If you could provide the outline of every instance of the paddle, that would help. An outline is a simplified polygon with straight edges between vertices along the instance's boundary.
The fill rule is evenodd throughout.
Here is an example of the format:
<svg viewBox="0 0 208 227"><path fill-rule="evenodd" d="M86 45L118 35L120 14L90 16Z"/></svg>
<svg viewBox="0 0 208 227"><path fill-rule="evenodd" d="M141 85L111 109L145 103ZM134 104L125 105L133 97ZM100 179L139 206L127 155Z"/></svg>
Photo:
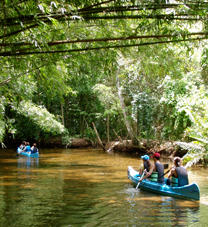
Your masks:
<svg viewBox="0 0 208 227"><path fill-rule="evenodd" d="M185 154L181 159L182 161L189 153L189 152ZM164 169L165 169L169 168L168 167L168 164L164 164ZM170 168L167 172L162 175L163 176L167 174L171 169ZM166 168L166 167L167 167L167 168Z"/></svg>
<svg viewBox="0 0 208 227"><path fill-rule="evenodd" d="M167 174L171 169L170 168L167 172L162 175L163 176Z"/></svg>
<svg viewBox="0 0 208 227"><path fill-rule="evenodd" d="M145 173L146 169L143 171L143 173L140 178L141 179L142 179ZM139 181L136 187L136 191L137 190L141 182Z"/></svg>
<svg viewBox="0 0 208 227"><path fill-rule="evenodd" d="M168 169L169 168L169 164L163 164L164 168L164 169Z"/></svg>

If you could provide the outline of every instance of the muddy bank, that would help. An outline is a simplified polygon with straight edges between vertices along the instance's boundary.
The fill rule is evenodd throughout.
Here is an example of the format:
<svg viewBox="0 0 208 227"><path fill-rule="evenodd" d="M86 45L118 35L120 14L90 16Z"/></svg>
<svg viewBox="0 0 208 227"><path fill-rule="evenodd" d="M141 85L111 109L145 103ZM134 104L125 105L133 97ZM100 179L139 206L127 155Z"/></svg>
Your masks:
<svg viewBox="0 0 208 227"><path fill-rule="evenodd" d="M70 138L66 141L63 141L62 138L53 138L55 139L51 139L50 142L41 143L40 146L46 148L66 148L64 149L71 148L79 148L92 147L92 143L89 139L83 138Z"/></svg>
<svg viewBox="0 0 208 227"><path fill-rule="evenodd" d="M181 157L187 153L187 150L182 148L178 146L178 142L174 142L164 141L161 143L155 140L148 140L150 141L143 140L141 141L141 145L140 147L132 145L132 141L130 140L116 141L107 142L103 142L103 147L102 147L97 143L95 143L86 138L70 138L66 141L63 141L62 138L54 138L49 141L41 141L40 143L37 141L28 141L32 144L34 142L38 143L37 144L38 148L100 148L105 149L106 152L111 152L126 153L138 155L148 154L150 156L156 152L159 152L162 156L171 158L175 156L179 156ZM16 148L20 145L21 141L17 140L9 140L11 141L7 141L6 146L8 148Z"/></svg>
<svg viewBox="0 0 208 227"><path fill-rule="evenodd" d="M147 140L142 140L141 143L141 147L133 146L131 140L123 140L122 142L120 141L103 142L103 149L107 152L129 153L130 154L141 155L146 154L150 155L150 156L156 152L159 152L163 157L167 157L171 158L175 156L179 156L180 157L184 156L187 152L187 149L182 149L179 145L178 147L178 142L174 142L164 141L161 144L159 141L153 140L145 141ZM61 148L59 147L66 148L101 148L98 143L94 143L88 139L84 138L71 138L67 141L64 144L60 137L59 139L55 139L49 143L43 145L49 148L53 147L54 148Z"/></svg>
<svg viewBox="0 0 208 227"><path fill-rule="evenodd" d="M179 145L178 147L178 142L174 142L164 141L161 143L160 143L157 141L152 140L150 141L145 141L145 140L141 142L141 148L133 146L132 147L132 143L129 139L129 141L124 141L123 140L124 144L118 141L116 141L110 142L106 144L106 150L109 152L113 152L111 151L118 152L124 152L136 154L140 155L147 154L151 156L152 155L156 152L160 153L162 157L167 157L171 158L177 156L181 157L185 155L187 152L187 150L186 149L182 149Z"/></svg>
<svg viewBox="0 0 208 227"><path fill-rule="evenodd" d="M108 152L128 153L138 155L148 154L150 156L156 152L158 152L164 157L172 158L173 157L177 156L181 157L185 155L187 152L187 150L182 148L178 146L178 142L174 142L164 141L161 143L155 140L151 140L149 141L143 140L141 143L142 147L133 146L131 140L123 140L122 142L118 141L114 141L103 143L105 151ZM63 146L66 148L77 148L83 147L102 148L96 143L94 143L87 139L83 138L72 138L68 141L69 142Z"/></svg>

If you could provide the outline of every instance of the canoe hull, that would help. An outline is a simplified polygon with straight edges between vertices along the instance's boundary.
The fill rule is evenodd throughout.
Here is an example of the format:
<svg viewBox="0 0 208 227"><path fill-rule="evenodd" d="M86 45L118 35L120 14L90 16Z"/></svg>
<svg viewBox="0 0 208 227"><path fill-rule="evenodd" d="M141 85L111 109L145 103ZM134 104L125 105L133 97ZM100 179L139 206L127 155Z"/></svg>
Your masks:
<svg viewBox="0 0 208 227"><path fill-rule="evenodd" d="M197 184L193 182L192 184L180 187L173 187L165 184L161 184L156 182L153 182L148 180L144 180L141 182L139 187L143 190L159 194L168 196L180 198L185 199L190 199L199 200L200 198L200 193L199 188ZM127 174L129 179L136 184L138 184L139 178L139 173L136 171L130 166L128 168Z"/></svg>
<svg viewBox="0 0 208 227"><path fill-rule="evenodd" d="M39 152L33 153L35 154L31 154L28 152L21 152L21 150L18 146L17 150L17 154L20 155L26 156L34 158L38 158L39 156Z"/></svg>

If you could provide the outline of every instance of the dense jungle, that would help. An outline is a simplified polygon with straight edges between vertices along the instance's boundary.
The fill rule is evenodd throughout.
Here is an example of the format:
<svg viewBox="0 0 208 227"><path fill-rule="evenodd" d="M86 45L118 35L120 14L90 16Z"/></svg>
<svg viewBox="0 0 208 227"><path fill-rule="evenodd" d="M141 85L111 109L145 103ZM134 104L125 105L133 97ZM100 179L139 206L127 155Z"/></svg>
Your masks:
<svg viewBox="0 0 208 227"><path fill-rule="evenodd" d="M207 77L208 69L207 63L208 45L207 37L208 33L208 2L200 0L187 1L183 0L106 0L69 0L55 1L5 0L0 2L0 105L0 140L2 149L15 148L24 140L37 143L39 147L55 147L100 146L105 150L116 148L128 152L136 151L141 153L167 143L173 147L171 154L177 149L188 151L187 162L196 163L200 161L206 165L208 157L207 149L208 115L208 81ZM167 152L168 147L164 146L161 150Z"/></svg>

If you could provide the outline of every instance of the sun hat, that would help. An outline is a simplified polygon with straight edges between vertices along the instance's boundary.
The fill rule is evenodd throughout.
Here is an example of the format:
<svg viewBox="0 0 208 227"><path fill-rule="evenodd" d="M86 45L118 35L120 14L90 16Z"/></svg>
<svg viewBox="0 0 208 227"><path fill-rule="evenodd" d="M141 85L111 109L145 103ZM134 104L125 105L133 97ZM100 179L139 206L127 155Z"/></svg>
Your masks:
<svg viewBox="0 0 208 227"><path fill-rule="evenodd" d="M161 156L160 153L154 153L152 157L152 158L155 157L160 157Z"/></svg>
<svg viewBox="0 0 208 227"><path fill-rule="evenodd" d="M140 157L146 161L149 160L149 156L147 155L142 156Z"/></svg>

